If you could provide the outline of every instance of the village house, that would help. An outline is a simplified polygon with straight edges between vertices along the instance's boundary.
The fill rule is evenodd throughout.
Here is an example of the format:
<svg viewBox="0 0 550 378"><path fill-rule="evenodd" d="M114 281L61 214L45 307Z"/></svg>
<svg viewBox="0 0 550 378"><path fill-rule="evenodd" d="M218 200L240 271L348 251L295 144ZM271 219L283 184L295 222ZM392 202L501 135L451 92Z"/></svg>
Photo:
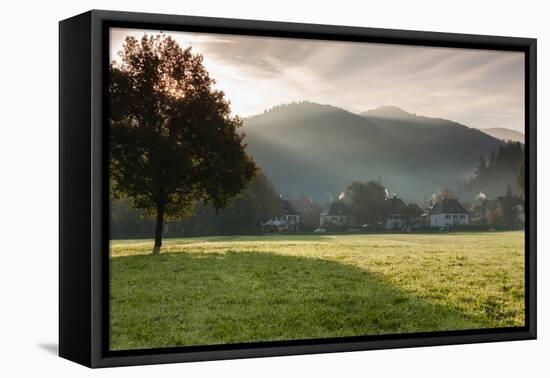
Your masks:
<svg viewBox="0 0 550 378"><path fill-rule="evenodd" d="M470 224L486 225L492 227L503 227L517 229L524 227L525 219L525 215L524 202L519 197L511 196L502 196L494 200L488 200L484 198L480 199L476 198L475 203L469 208L470 218Z"/></svg>
<svg viewBox="0 0 550 378"><path fill-rule="evenodd" d="M414 203L410 203L408 206L409 224L410 227L414 229L420 228L424 225L422 216L424 212L424 211L419 205Z"/></svg>
<svg viewBox="0 0 550 378"><path fill-rule="evenodd" d="M298 199L290 200L289 201L291 205L297 212L299 216L300 224L300 231L311 231L315 229L319 226L319 220L320 214L323 209L318 203L302 194Z"/></svg>
<svg viewBox="0 0 550 378"><path fill-rule="evenodd" d="M384 224L385 230L403 230L405 229L409 230L415 228L419 228L423 226L423 219L422 221L423 210L416 203L409 203L408 205L402 200L395 196L387 200L389 214Z"/></svg>
<svg viewBox="0 0 550 378"><path fill-rule="evenodd" d="M429 207L426 207L421 215L421 223L423 227L429 227L430 225L430 212L431 208Z"/></svg>
<svg viewBox="0 0 550 378"><path fill-rule="evenodd" d="M272 232L294 232L299 230L300 226L300 217L297 210L293 207L289 201L281 198L280 201L280 205L282 212L282 214L273 217L266 221L261 224L263 232L269 233Z"/></svg>
<svg viewBox="0 0 550 378"><path fill-rule="evenodd" d="M338 200L332 202L321 212L320 217L320 228L342 227L346 227L354 225L354 219L348 207L344 202Z"/></svg>
<svg viewBox="0 0 550 378"><path fill-rule="evenodd" d="M436 203L429 212L429 226L433 228L439 228L443 227L448 228L463 225L469 225L469 212L459 203L457 199L444 198Z"/></svg>
<svg viewBox="0 0 550 378"><path fill-rule="evenodd" d="M387 198L388 210L389 214L384 226L386 230L400 230L406 227L408 219L407 210L407 205L400 199L394 196L393 198Z"/></svg>
<svg viewBox="0 0 550 378"><path fill-rule="evenodd" d="M491 223L492 214L497 206L497 200L488 200L484 198L476 199L469 209L469 219L471 224L475 224L480 225L486 224L487 225Z"/></svg>

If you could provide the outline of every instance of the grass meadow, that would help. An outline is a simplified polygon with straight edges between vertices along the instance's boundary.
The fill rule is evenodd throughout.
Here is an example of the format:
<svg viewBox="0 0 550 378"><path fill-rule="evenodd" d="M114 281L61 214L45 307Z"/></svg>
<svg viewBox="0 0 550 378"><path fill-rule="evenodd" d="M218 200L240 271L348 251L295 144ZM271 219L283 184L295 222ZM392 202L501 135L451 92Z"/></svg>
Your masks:
<svg viewBox="0 0 550 378"><path fill-rule="evenodd" d="M480 233L344 235L302 235L214 237L175 239L165 239L161 255L151 256L152 240L111 241L110 275L110 349L116 350L353 336L524 326L524 232Z"/></svg>

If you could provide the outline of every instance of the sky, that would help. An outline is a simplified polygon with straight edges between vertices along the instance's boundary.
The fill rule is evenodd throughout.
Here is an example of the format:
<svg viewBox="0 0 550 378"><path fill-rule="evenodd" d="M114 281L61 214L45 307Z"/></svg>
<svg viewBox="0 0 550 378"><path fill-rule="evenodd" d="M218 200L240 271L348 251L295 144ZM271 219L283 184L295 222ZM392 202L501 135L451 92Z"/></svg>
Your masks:
<svg viewBox="0 0 550 378"><path fill-rule="evenodd" d="M297 101L308 101L337 106L355 113L360 113L380 106L391 105L419 115L449 119L477 129L502 127L524 132L524 53L498 51L315 40L162 31L174 38L182 48L191 47L193 52L203 54L205 67L216 81L215 88L223 90L231 103L232 113L241 117L251 116L277 105ZM111 60L120 60L118 54L127 36L140 38L145 34L155 34L161 31L113 28L110 32L110 48Z"/></svg>

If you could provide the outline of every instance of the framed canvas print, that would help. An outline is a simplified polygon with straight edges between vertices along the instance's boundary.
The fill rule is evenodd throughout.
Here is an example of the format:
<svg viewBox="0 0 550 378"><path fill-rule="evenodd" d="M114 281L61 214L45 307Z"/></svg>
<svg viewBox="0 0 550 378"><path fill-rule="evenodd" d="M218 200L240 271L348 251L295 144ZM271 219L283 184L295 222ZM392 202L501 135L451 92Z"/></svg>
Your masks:
<svg viewBox="0 0 550 378"><path fill-rule="evenodd" d="M536 162L536 40L532 39L100 11L92 11L60 22L60 355L89 367L99 367L528 339L536 338Z"/></svg>

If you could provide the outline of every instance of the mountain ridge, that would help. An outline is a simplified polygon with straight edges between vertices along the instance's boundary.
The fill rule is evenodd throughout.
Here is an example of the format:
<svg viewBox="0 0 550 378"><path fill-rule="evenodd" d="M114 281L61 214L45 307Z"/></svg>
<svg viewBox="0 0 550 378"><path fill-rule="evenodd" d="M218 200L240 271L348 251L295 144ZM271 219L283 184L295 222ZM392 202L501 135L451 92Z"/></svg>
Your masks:
<svg viewBox="0 0 550 378"><path fill-rule="evenodd" d="M505 141L510 141L519 142L525 145L525 135L518 131L512 129L501 127L496 127L498 128L493 128L479 129L480 131L489 135L497 139Z"/></svg>
<svg viewBox="0 0 550 378"><path fill-rule="evenodd" d="M502 142L475 129L450 121L433 119L412 114L395 107L386 107L383 112L400 114L397 118L357 114L335 106L304 101L278 105L259 114L243 119L243 129L248 150L281 194L288 198L297 198L301 193L322 202L341 191L352 181L364 181L377 179L381 175L385 184L391 191L408 198L421 199L443 187L455 189L471 176L476 161L480 154L488 154L499 146Z"/></svg>
<svg viewBox="0 0 550 378"><path fill-rule="evenodd" d="M359 115L364 116L370 116L384 118L406 118L415 117L416 114L408 112L401 108L393 105L384 105L359 113Z"/></svg>

